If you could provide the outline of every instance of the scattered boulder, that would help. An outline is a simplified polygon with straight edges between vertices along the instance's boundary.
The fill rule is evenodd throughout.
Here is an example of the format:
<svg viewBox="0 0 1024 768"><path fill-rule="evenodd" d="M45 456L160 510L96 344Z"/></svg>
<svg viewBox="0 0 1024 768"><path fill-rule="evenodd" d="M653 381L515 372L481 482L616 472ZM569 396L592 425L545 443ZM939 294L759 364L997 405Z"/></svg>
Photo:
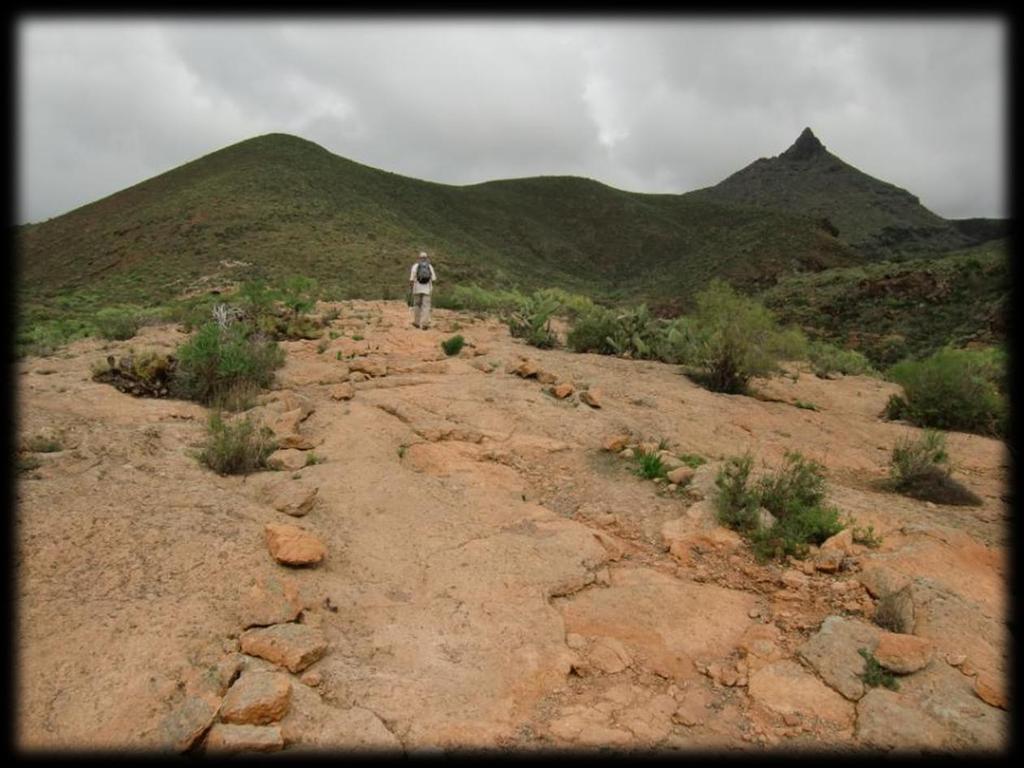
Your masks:
<svg viewBox="0 0 1024 768"><path fill-rule="evenodd" d="M893 593L898 592L910 584L910 577L882 564L872 563L865 566L857 578L873 598L883 598Z"/></svg>
<svg viewBox="0 0 1024 768"><path fill-rule="evenodd" d="M387 375L388 368L385 362L381 360L366 357L353 359L349 364L350 371L362 373L369 377L374 378L382 377Z"/></svg>
<svg viewBox="0 0 1024 768"><path fill-rule="evenodd" d="M266 626L294 620L302 610L303 606L297 585L290 578L271 575L261 582L256 583L243 597L240 610L242 627L246 629L253 626Z"/></svg>
<svg viewBox="0 0 1024 768"><path fill-rule="evenodd" d="M624 450L628 446L630 439L629 434L620 434L607 437L602 443L603 450L614 453L619 453Z"/></svg>
<svg viewBox="0 0 1024 768"><path fill-rule="evenodd" d="M889 670L901 674L907 674L915 672L927 666L932 660L934 653L934 646L929 640L911 635L886 632L880 636L874 655L879 664Z"/></svg>
<svg viewBox="0 0 1024 768"><path fill-rule="evenodd" d="M554 374L550 372L541 370L537 374L536 378L541 384L552 385L558 381L558 377Z"/></svg>
<svg viewBox="0 0 1024 768"><path fill-rule="evenodd" d="M294 471L303 468L306 464L306 455L303 451L296 449L279 449L270 455L267 462L269 466L288 471Z"/></svg>
<svg viewBox="0 0 1024 768"><path fill-rule="evenodd" d="M221 704L220 715L223 722L236 724L265 725L281 720L288 711L291 692L291 682L286 675L279 673L255 672L243 673L230 689Z"/></svg>
<svg viewBox="0 0 1024 768"><path fill-rule="evenodd" d="M273 725L266 726L226 724L218 723L211 728L205 744L205 751L213 753L232 753L252 751L261 752L269 752L281 750L284 746L284 741L279 726Z"/></svg>
<svg viewBox="0 0 1024 768"><path fill-rule="evenodd" d="M288 479L270 489L271 505L277 511L296 517L304 516L311 510L315 503L318 492L318 487L304 485Z"/></svg>
<svg viewBox="0 0 1024 768"><path fill-rule="evenodd" d="M683 485L690 481L694 475L694 470L686 465L670 470L666 475L669 482L678 485Z"/></svg>
<svg viewBox="0 0 1024 768"><path fill-rule="evenodd" d="M183 702L165 717L161 724L161 732L167 744L176 752L184 752L192 747L214 722L217 712L217 706L205 699L197 696L187 696Z"/></svg>
<svg viewBox="0 0 1024 768"><path fill-rule="evenodd" d="M265 628L251 629L243 633L240 638L241 649L244 653L262 658L285 668L294 673L300 672L323 656L327 649L327 640L321 631L307 625L291 623L284 623Z"/></svg>
<svg viewBox="0 0 1024 768"><path fill-rule="evenodd" d="M271 554L278 562L288 565L308 565L319 563L327 554L326 548L320 539L304 530L293 525L269 523L265 527L266 543Z"/></svg>
<svg viewBox="0 0 1024 768"><path fill-rule="evenodd" d="M974 689L979 698L990 705L1004 710L1008 710L1008 699L1005 686L1001 680L992 674L986 673L981 673L975 679L975 684Z"/></svg>
<svg viewBox="0 0 1024 768"><path fill-rule="evenodd" d="M355 395L356 391L353 385L347 381L336 385L330 389L329 396L334 400L342 401L352 399Z"/></svg>
<svg viewBox="0 0 1024 768"><path fill-rule="evenodd" d="M844 558L843 550L836 548L831 549L821 549L814 555L813 564L816 570L828 573L836 573L842 566Z"/></svg>
<svg viewBox="0 0 1024 768"><path fill-rule="evenodd" d="M557 399L564 399L568 397L573 393L574 389L573 385L570 383L562 383L551 388L551 392Z"/></svg>
<svg viewBox="0 0 1024 768"><path fill-rule="evenodd" d="M516 364L511 364L506 368L507 372L514 374L522 378L536 378L541 370L539 366L535 361L523 358Z"/></svg>
<svg viewBox="0 0 1024 768"><path fill-rule="evenodd" d="M602 408L601 401L603 397L603 391L597 388L591 388L580 393L580 400L589 406L596 408Z"/></svg>
<svg viewBox="0 0 1024 768"><path fill-rule="evenodd" d="M858 650L862 648L873 653L883 632L873 625L839 616L829 616L822 623L817 633L798 649L798 655L805 661L810 664L826 683L848 699L856 701L865 694L865 686L860 676L864 673L865 662Z"/></svg>
<svg viewBox="0 0 1024 768"><path fill-rule="evenodd" d="M821 544L820 551L827 551L836 550L844 555L853 554L853 533L852 528L847 527Z"/></svg>

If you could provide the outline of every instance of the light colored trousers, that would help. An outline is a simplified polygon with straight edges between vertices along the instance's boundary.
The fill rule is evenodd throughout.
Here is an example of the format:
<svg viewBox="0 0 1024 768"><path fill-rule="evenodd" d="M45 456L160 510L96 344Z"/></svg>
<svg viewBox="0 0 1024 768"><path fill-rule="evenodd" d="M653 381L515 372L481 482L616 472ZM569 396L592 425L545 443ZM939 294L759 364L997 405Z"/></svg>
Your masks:
<svg viewBox="0 0 1024 768"><path fill-rule="evenodd" d="M430 294L424 293L417 293L413 295L413 321L416 326L423 328L428 327L430 320L431 298Z"/></svg>

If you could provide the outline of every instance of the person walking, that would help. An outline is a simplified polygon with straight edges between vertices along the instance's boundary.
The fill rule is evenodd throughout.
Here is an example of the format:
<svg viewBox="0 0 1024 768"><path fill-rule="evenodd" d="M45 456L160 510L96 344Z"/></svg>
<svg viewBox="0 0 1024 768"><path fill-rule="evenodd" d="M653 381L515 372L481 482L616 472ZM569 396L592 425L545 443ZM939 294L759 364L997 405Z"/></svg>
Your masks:
<svg viewBox="0 0 1024 768"><path fill-rule="evenodd" d="M418 260L411 268L409 281L412 296L413 316L413 326L423 329L429 328L432 286L436 280L436 274L426 252L420 252Z"/></svg>

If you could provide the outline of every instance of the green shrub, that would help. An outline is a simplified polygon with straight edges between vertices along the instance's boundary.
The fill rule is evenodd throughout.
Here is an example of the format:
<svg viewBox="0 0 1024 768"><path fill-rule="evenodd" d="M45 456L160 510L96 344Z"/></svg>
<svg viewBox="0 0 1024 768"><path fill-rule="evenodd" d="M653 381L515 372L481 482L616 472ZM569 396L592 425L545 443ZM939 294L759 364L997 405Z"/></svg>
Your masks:
<svg viewBox="0 0 1024 768"><path fill-rule="evenodd" d="M887 417L904 419L918 426L972 432L989 435L1005 435L1008 419L1005 354L1000 350L954 349L947 346L921 361L907 360L893 366L887 373L888 378L902 386L902 396L893 396L886 408Z"/></svg>
<svg viewBox="0 0 1024 768"><path fill-rule="evenodd" d="M615 354L616 352L611 340L616 331L616 319L615 312L596 306L578 316L567 336L567 346L575 352L589 352L601 354Z"/></svg>
<svg viewBox="0 0 1024 768"><path fill-rule="evenodd" d="M861 544L870 548L878 548L883 541L883 537L875 532L873 525L868 525L866 528L854 526L852 530L852 538L854 543Z"/></svg>
<svg viewBox="0 0 1024 768"><path fill-rule="evenodd" d="M649 359L655 356L662 338L661 323L651 315L646 305L642 304L640 306L616 313L612 332L607 341L616 355L637 359Z"/></svg>
<svg viewBox="0 0 1024 768"><path fill-rule="evenodd" d="M526 297L517 291L491 291L471 283L471 285L455 285L433 299L433 305L438 308L461 310L495 312L515 310Z"/></svg>
<svg viewBox="0 0 1024 768"><path fill-rule="evenodd" d="M44 453L57 452L62 450L62 444L56 439L51 437L39 436L38 435L30 438L25 441L25 449L30 452L37 453Z"/></svg>
<svg viewBox="0 0 1024 768"><path fill-rule="evenodd" d="M190 340L179 347L176 353L178 363L174 376L174 390L179 396L207 404L245 381L261 388L271 384L275 370L284 364L284 354L276 342L248 336L244 326L236 324L223 329L211 322L201 327Z"/></svg>
<svg viewBox="0 0 1024 768"><path fill-rule="evenodd" d="M20 358L29 355L45 357L51 355L69 342L92 335L96 332L95 326L88 322L64 318L59 320L43 321L19 326L16 338L16 356Z"/></svg>
<svg viewBox="0 0 1024 768"><path fill-rule="evenodd" d="M691 468L695 469L707 463L707 460L698 454L680 454L678 457L682 462Z"/></svg>
<svg viewBox="0 0 1024 768"><path fill-rule="evenodd" d="M254 327L258 324L260 318L276 316L275 303L279 297L279 293L270 287L262 280L253 280L243 283L239 288L235 297L238 304Z"/></svg>
<svg viewBox="0 0 1024 768"><path fill-rule="evenodd" d="M292 311L293 318L297 318L300 314L311 311L315 306L318 294L318 283L316 279L300 275L294 275L285 280L281 294L281 298L285 306Z"/></svg>
<svg viewBox="0 0 1024 768"><path fill-rule="evenodd" d="M557 339L550 326L550 320L559 307L557 300L535 293L522 299L516 308L505 315L505 321L513 337L522 338L528 343L539 348L551 348L555 346Z"/></svg>
<svg viewBox="0 0 1024 768"><path fill-rule="evenodd" d="M109 307L98 310L94 318L94 323L100 336L105 339L112 340L126 340L135 336L141 325L141 320L137 308L124 308Z"/></svg>
<svg viewBox="0 0 1024 768"><path fill-rule="evenodd" d="M267 459L276 449L272 430L265 426L256 427L248 417L237 421L233 424L224 422L219 413L212 413L209 420L207 438L199 454L200 461L221 475L246 474L267 467Z"/></svg>
<svg viewBox="0 0 1024 768"><path fill-rule="evenodd" d="M694 318L682 316L674 319L664 327L659 341L657 345L657 357L664 362L692 366L698 365L701 360L702 350L707 342L708 333Z"/></svg>
<svg viewBox="0 0 1024 768"><path fill-rule="evenodd" d="M695 363L701 370L695 377L697 381L713 391L735 394L746 392L749 380L756 376L768 375L778 369L779 352L786 344L781 338L782 332L769 311L755 300L738 295L728 284L716 279L703 291L696 296L697 308L696 319L705 336L695 356Z"/></svg>
<svg viewBox="0 0 1024 768"><path fill-rule="evenodd" d="M817 376L824 377L832 373L837 372L846 375L868 375L877 376L878 372L864 355L855 350L842 349L826 342L817 342L810 345L808 355L812 369Z"/></svg>
<svg viewBox="0 0 1024 768"><path fill-rule="evenodd" d="M787 452L783 466L778 471L763 475L753 488L749 487L752 459L750 455L729 458L716 478L717 493L716 504L720 521L725 525L738 531L750 540L755 553L759 559L806 556L810 544L820 544L843 529L838 509L824 504L825 490L822 465L804 458L798 452ZM761 507L771 512L776 521L769 526L762 525L759 511Z"/></svg>
<svg viewBox="0 0 1024 768"><path fill-rule="evenodd" d="M441 342L441 347L447 356L452 356L458 354L464 346L465 340L461 335L455 335Z"/></svg>
<svg viewBox="0 0 1024 768"><path fill-rule="evenodd" d="M904 587L903 589L883 595L878 601L873 618L875 624L891 632L902 634L912 634L914 629L911 618L913 614L913 603L909 587Z"/></svg>
<svg viewBox="0 0 1024 768"><path fill-rule="evenodd" d="M635 455L635 459L637 464L636 473L640 476L647 479L653 479L666 476L666 469L659 454L651 454L640 452Z"/></svg>
<svg viewBox="0 0 1024 768"><path fill-rule="evenodd" d="M30 455L26 455L19 453L16 458L16 468L19 473L32 471L41 467L43 462L35 456Z"/></svg>
<svg viewBox="0 0 1024 768"><path fill-rule="evenodd" d="M881 685L891 690L895 691L899 689L899 684L893 674L881 666L873 654L869 652L866 648L861 648L857 650L865 661L865 670L860 676L865 685L872 687L876 687Z"/></svg>
<svg viewBox="0 0 1024 768"><path fill-rule="evenodd" d="M943 504L979 506L983 503L980 497L952 478L944 434L933 430L926 430L917 438L904 438L898 441L893 449L890 465L890 478L893 489L900 493L911 497Z"/></svg>

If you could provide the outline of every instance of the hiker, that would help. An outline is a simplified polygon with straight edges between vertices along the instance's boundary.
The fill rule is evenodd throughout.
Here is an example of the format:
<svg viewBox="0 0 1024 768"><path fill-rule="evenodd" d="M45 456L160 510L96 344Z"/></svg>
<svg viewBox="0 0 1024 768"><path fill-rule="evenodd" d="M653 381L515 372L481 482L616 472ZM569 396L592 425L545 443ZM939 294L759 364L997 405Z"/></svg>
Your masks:
<svg viewBox="0 0 1024 768"><path fill-rule="evenodd" d="M412 266L409 279L413 310L413 325L424 330L429 327L432 286L437 277L426 252L420 252L418 262Z"/></svg>

